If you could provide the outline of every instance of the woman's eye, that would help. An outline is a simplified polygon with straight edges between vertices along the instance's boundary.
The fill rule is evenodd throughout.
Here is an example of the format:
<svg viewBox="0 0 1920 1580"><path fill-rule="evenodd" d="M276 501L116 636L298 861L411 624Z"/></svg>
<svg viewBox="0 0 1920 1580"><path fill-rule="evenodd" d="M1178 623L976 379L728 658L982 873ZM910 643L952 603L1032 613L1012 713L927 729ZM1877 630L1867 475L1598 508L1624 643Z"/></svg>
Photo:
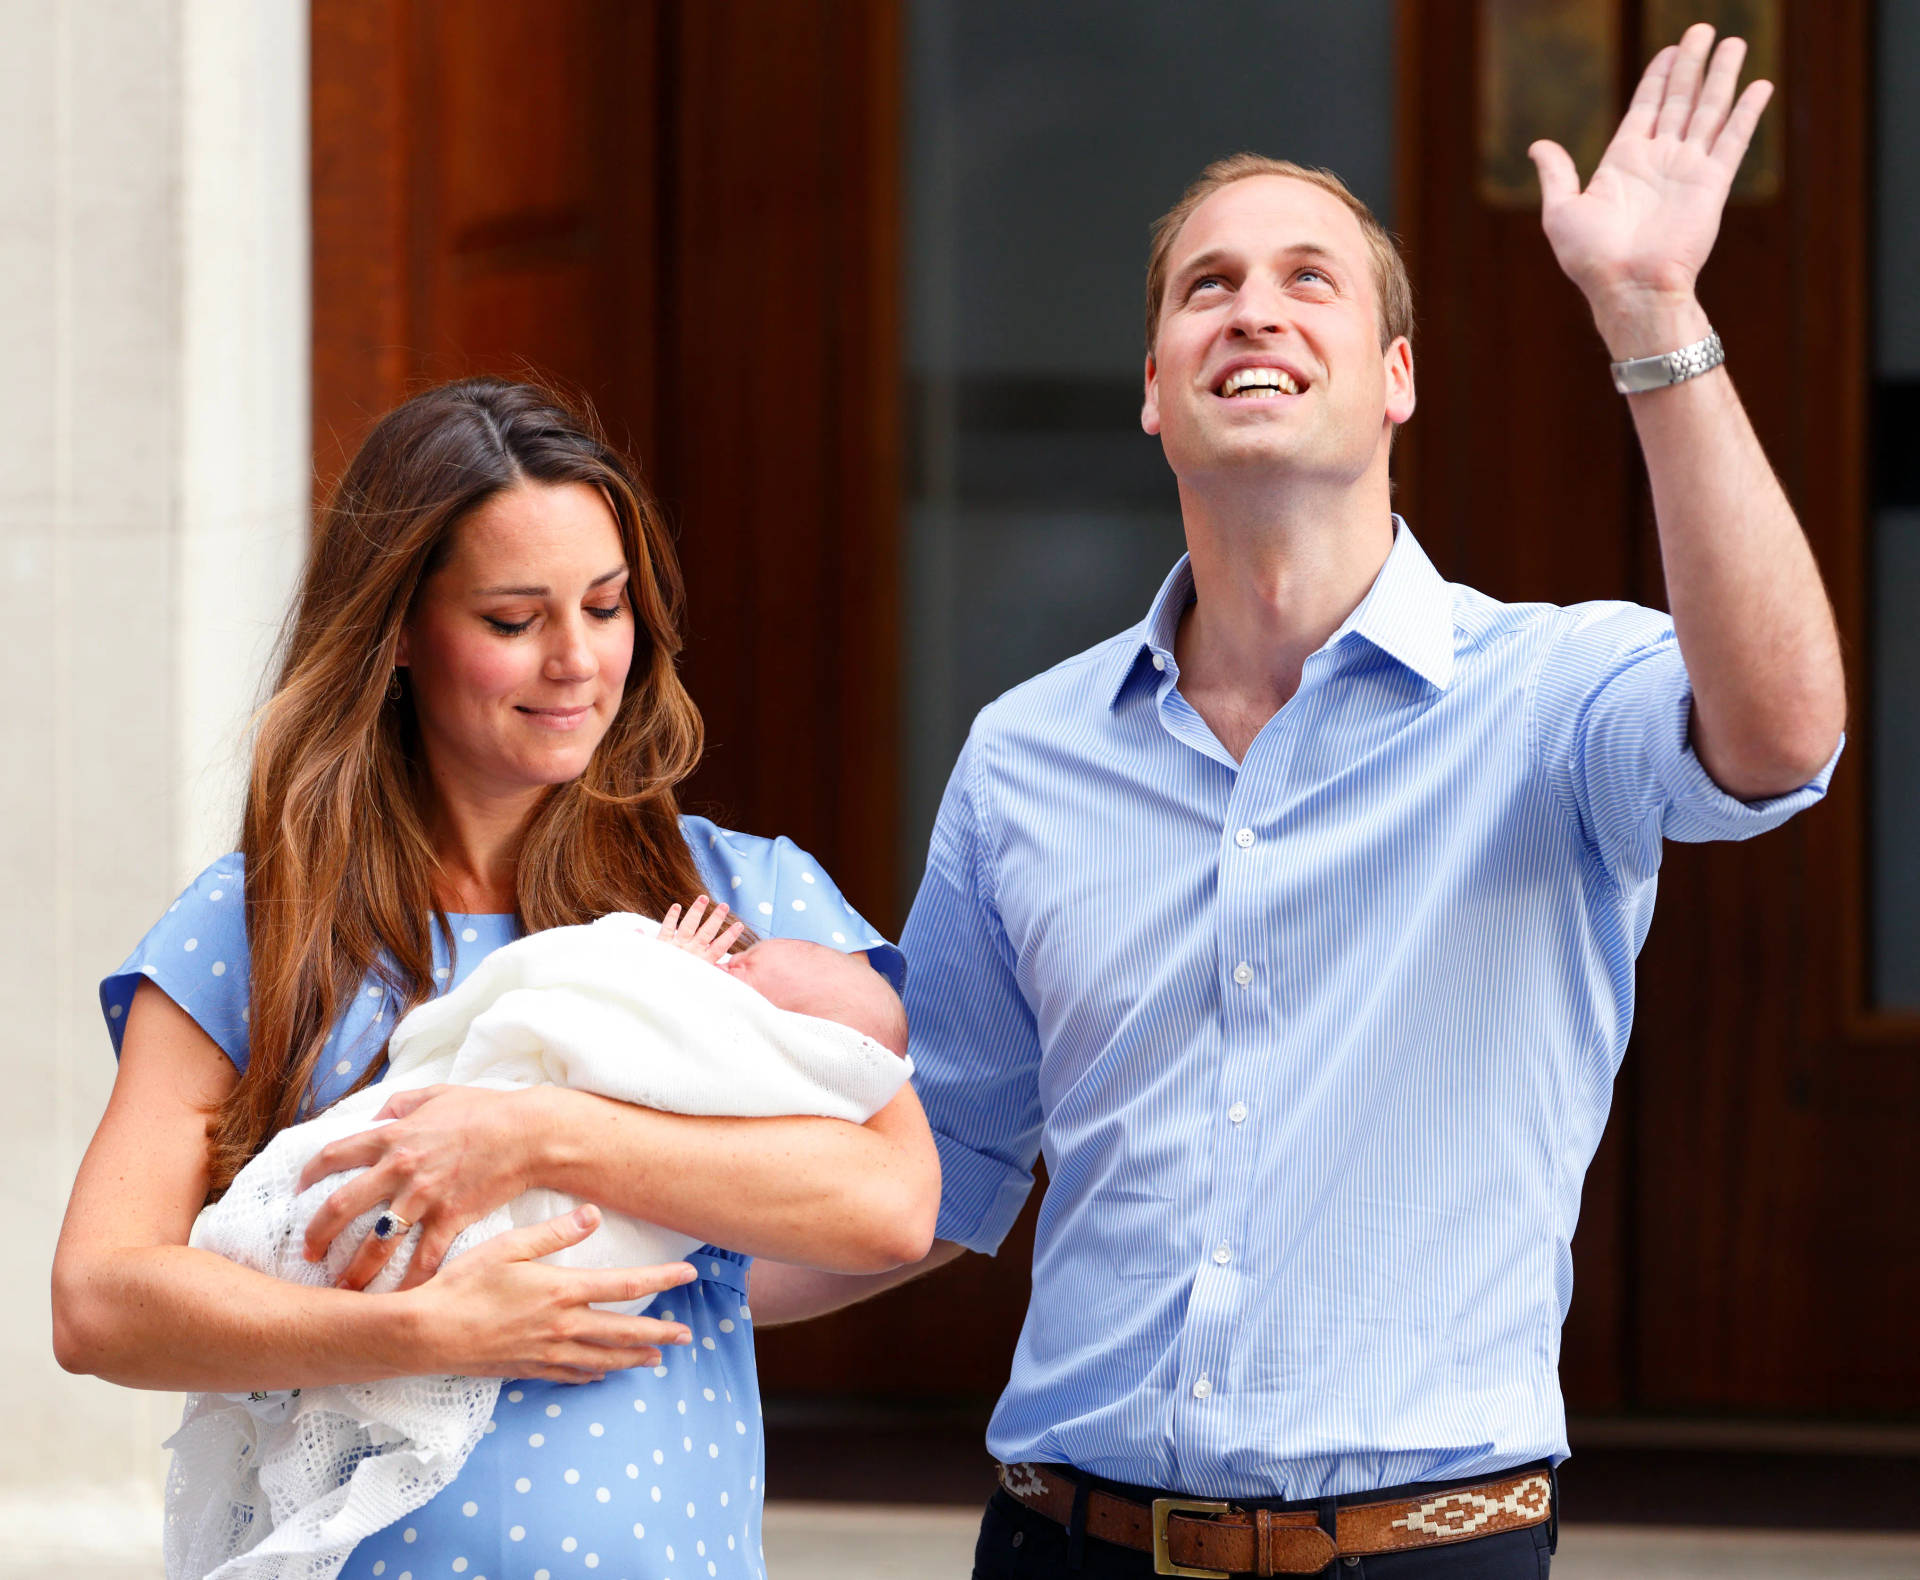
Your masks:
<svg viewBox="0 0 1920 1580"><path fill-rule="evenodd" d="M611 605L603 606L587 606L587 613L602 621L611 621L619 618L624 613L624 604L617 602Z"/></svg>
<svg viewBox="0 0 1920 1580"><path fill-rule="evenodd" d="M487 623L501 634L512 635L519 634L527 630L533 622L533 617L529 616L517 622L510 622L490 616L483 616Z"/></svg>

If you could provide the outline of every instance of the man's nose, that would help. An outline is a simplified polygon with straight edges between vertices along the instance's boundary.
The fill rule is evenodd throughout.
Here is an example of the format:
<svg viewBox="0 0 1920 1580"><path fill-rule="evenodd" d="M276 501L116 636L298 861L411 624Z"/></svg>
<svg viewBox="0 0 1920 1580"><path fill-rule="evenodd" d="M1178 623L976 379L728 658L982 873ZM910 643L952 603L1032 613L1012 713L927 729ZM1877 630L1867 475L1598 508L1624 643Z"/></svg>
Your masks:
<svg viewBox="0 0 1920 1580"><path fill-rule="evenodd" d="M1271 283L1249 278L1236 296L1235 309L1228 326L1229 335L1247 337L1279 334L1286 326L1288 318L1285 294Z"/></svg>

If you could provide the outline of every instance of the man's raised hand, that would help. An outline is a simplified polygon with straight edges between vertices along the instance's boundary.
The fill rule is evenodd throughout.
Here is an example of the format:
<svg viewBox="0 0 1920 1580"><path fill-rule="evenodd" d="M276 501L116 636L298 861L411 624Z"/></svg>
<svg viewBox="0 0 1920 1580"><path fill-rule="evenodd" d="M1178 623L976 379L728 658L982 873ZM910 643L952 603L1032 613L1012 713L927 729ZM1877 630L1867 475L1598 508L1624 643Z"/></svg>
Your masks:
<svg viewBox="0 0 1920 1580"><path fill-rule="evenodd" d="M1615 357L1643 355L1677 348L1657 341L1699 314L1692 301L1695 280L1711 250L1733 179L1772 90L1769 82L1755 81L1735 100L1735 89L1746 52L1744 40L1728 37L1714 47L1714 28L1704 23L1689 28L1678 46L1665 47L1649 64L1622 123L1583 193L1571 157L1559 144L1542 139L1528 149L1541 181L1543 227L1562 268L1582 290Z"/></svg>

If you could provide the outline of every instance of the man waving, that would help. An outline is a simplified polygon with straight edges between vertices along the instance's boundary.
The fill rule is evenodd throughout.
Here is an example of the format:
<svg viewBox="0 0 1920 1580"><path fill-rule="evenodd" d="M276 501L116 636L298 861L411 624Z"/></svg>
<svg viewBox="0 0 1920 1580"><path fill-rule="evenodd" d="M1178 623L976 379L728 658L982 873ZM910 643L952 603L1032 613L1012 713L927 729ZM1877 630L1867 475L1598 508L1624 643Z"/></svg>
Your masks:
<svg viewBox="0 0 1920 1580"><path fill-rule="evenodd" d="M1029 1315L988 1442L1004 1467L975 1560L979 1576L1197 1574L1540 1575L1552 1541L1552 1466L1567 1453L1557 1363L1577 1206L1631 1024L1634 960L1650 919L1663 840L1741 839L1771 828L1823 793L1844 724L1838 641L1813 558L1747 420L1693 287L1769 89L1734 93L1745 48L1698 26L1654 60L1587 190L1558 145L1536 144L1547 238L1591 307L1647 457L1673 615L1619 603L1514 607L1441 579L1389 504L1388 448L1415 405L1410 292L1391 238L1335 177L1247 154L1212 165L1157 227L1149 265L1143 420L1177 476L1188 549L1140 625L1010 692L980 713L948 787L904 945L914 1060L946 1173L937 1262L999 1245L1047 1156ZM764 1268L753 1285L763 1321L823 1310L886 1284Z"/></svg>

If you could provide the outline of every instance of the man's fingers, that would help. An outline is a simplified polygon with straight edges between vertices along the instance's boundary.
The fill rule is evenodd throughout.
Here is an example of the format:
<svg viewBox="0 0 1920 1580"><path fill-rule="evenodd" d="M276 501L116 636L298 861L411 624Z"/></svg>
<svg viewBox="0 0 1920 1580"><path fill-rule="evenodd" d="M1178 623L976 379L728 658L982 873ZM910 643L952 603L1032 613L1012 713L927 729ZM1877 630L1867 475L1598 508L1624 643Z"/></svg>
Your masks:
<svg viewBox="0 0 1920 1580"><path fill-rule="evenodd" d="M1745 41L1735 36L1722 39L1715 49L1700 93L1685 132L1687 141L1709 151L1725 122L1734 99L1740 72L1748 50Z"/></svg>
<svg viewBox="0 0 1920 1580"><path fill-rule="evenodd" d="M1643 74L1615 140L1629 136L1647 138L1654 134L1661 105L1665 97L1668 79L1679 50L1670 44L1656 53Z"/></svg>
<svg viewBox="0 0 1920 1580"><path fill-rule="evenodd" d="M1535 142L1528 148L1528 154L1535 166L1541 187L1543 207L1549 207L1579 195L1580 188L1577 170L1569 153L1556 142L1544 139Z"/></svg>
<svg viewBox="0 0 1920 1580"><path fill-rule="evenodd" d="M1713 144L1711 158L1726 169L1730 180L1737 169L1750 143L1760 118L1772 95L1772 84L1764 79L1753 82L1743 92Z"/></svg>
<svg viewBox="0 0 1920 1580"><path fill-rule="evenodd" d="M1670 71L1656 126L1656 136L1684 137L1698 94L1706 60L1715 33L1710 24L1700 23L1689 27L1683 37Z"/></svg>

